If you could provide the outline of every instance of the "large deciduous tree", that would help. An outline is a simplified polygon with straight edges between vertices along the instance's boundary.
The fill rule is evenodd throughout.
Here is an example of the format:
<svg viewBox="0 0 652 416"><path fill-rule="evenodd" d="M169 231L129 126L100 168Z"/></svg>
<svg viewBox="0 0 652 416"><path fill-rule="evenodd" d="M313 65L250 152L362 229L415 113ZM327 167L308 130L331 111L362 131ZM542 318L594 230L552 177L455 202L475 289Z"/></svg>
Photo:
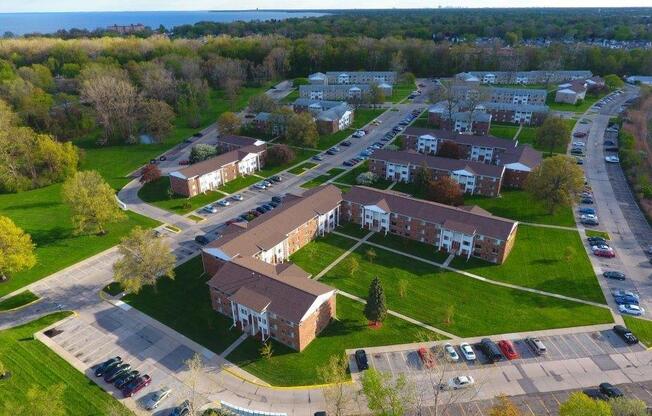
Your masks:
<svg viewBox="0 0 652 416"><path fill-rule="evenodd" d="M410 410L415 402L415 395L414 388L408 381L404 374L400 374L398 377L394 378L389 374L381 372L373 368L371 368L362 374L361 381L362 387L362 391L366 398L368 407L374 416L402 416Z"/></svg>
<svg viewBox="0 0 652 416"><path fill-rule="evenodd" d="M34 253L34 245L29 234L27 234L20 228L9 218L4 216L0 216L0 281L6 280L12 275L23 270L33 267L36 263L36 257Z"/></svg>
<svg viewBox="0 0 652 416"><path fill-rule="evenodd" d="M152 164L150 163L141 169L141 176L139 182L144 184L153 182L157 180L161 177L161 171L156 164Z"/></svg>
<svg viewBox="0 0 652 416"><path fill-rule="evenodd" d="M309 112L303 112L291 115L288 120L286 136L288 141L293 144L306 147L316 147L318 143L319 137L315 121Z"/></svg>
<svg viewBox="0 0 652 416"><path fill-rule="evenodd" d="M537 199L543 201L549 212L553 213L559 206L569 206L581 191L584 183L584 178L582 169L578 166L574 160L564 155L557 155L552 157L544 159L539 167L535 168L528 176L525 186L526 190L530 193Z"/></svg>
<svg viewBox="0 0 652 416"><path fill-rule="evenodd" d="M347 373L348 365L348 360L345 354L335 354L330 356L326 362L321 366L317 370L319 380L324 384L323 393L326 400L326 404L328 413L334 416L343 416L347 413L354 399L353 390L348 388L349 377Z"/></svg>
<svg viewBox="0 0 652 416"><path fill-rule="evenodd" d="M463 204L463 194L459 184L456 181L449 177L443 177L436 180L433 180L428 183L425 194L428 200L454 206L458 206Z"/></svg>
<svg viewBox="0 0 652 416"><path fill-rule="evenodd" d="M539 147L547 149L551 156L557 148L565 148L568 144L570 140L570 129L563 118L551 116L546 118L541 126L537 129L536 134L535 141Z"/></svg>
<svg viewBox="0 0 652 416"><path fill-rule="evenodd" d="M139 105L139 114L142 125L142 131L150 136L156 142L160 142L172 131L175 114L171 106L164 101L152 99L142 99Z"/></svg>
<svg viewBox="0 0 652 416"><path fill-rule="evenodd" d="M254 113L265 112L272 113L278 109L278 104L268 95L263 93L263 94L254 95L249 99L248 108L250 112Z"/></svg>
<svg viewBox="0 0 652 416"><path fill-rule="evenodd" d="M193 146L190 151L189 160L191 164L197 163L206 160L215 156L218 154L217 148L215 146L204 143L200 143Z"/></svg>
<svg viewBox="0 0 652 416"><path fill-rule="evenodd" d="M294 150L288 146L283 144L279 144L281 145L270 146L266 153L266 158L265 163L270 166L279 166L287 164L293 161L296 157Z"/></svg>
<svg viewBox="0 0 652 416"><path fill-rule="evenodd" d="M647 410L647 406L645 402L639 399L632 398L626 397L618 397L611 399L608 403L610 404L613 416L645 416L650 414Z"/></svg>
<svg viewBox="0 0 652 416"><path fill-rule="evenodd" d="M611 408L607 402L599 400L595 400L590 398L582 392L577 392L570 395L568 399L563 403L560 406L559 412L560 416L612 416Z"/></svg>
<svg viewBox="0 0 652 416"><path fill-rule="evenodd" d="M432 180L432 175L425 162L423 162L422 165L415 169L413 182L416 189L422 189L428 186L429 182L433 181Z"/></svg>
<svg viewBox="0 0 652 416"><path fill-rule="evenodd" d="M164 276L174 278L175 257L168 242L162 238L156 237L152 231L137 227L127 236L123 238L117 249L122 256L113 266L114 280L119 283L124 290L131 293L137 293L145 286L155 286L159 278Z"/></svg>
<svg viewBox="0 0 652 416"><path fill-rule="evenodd" d="M230 112L224 112L220 114L217 120L217 126L219 131L221 135L237 134L239 132L241 125L241 121L237 114Z"/></svg>
<svg viewBox="0 0 652 416"><path fill-rule="evenodd" d="M72 215L72 220L75 234L105 234L107 225L125 219L125 215L118 206L114 189L106 183L99 173L95 171L80 171L65 181L62 191L63 200L70 208Z"/></svg>
<svg viewBox="0 0 652 416"><path fill-rule="evenodd" d="M375 276L370 285L367 298L367 302L364 309L364 316L375 326L379 326L385 319L387 315L387 306L384 291L379 278Z"/></svg>

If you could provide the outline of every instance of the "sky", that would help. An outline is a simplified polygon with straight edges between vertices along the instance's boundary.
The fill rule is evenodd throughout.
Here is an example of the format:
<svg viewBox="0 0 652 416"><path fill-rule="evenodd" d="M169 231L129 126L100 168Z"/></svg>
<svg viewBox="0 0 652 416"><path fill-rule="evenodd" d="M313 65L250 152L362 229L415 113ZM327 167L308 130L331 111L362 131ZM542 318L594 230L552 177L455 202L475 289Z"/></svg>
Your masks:
<svg viewBox="0 0 652 416"><path fill-rule="evenodd" d="M0 12L38 12L105 11L137 11L160 10L238 10L259 8L264 9L312 9L389 8L397 7L406 8L433 7L441 6L448 7L641 7L650 6L650 0L577 0L570 2L566 0L548 0L536 2L529 0L411 0L341 0L330 0L326 3L322 0L241 0L236 3L223 0L57 0L0 0Z"/></svg>

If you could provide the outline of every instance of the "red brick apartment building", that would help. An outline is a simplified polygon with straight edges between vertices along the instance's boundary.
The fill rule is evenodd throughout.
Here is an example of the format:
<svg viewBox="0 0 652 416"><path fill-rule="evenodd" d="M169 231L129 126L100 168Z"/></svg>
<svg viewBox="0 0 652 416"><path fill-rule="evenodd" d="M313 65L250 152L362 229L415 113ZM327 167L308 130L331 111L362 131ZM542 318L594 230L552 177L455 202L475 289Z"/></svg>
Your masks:
<svg viewBox="0 0 652 416"><path fill-rule="evenodd" d="M498 138L491 136L482 136L462 134L448 130L408 127L404 132L403 147L408 150L412 150L425 154L436 155L442 142L453 142L462 148L464 152L463 160L475 161L493 165L505 167L502 186L513 188L521 188L528 174L541 163L542 158L540 153L527 145L519 145L518 141Z"/></svg>
<svg viewBox="0 0 652 416"><path fill-rule="evenodd" d="M303 350L335 316L336 307L335 292L333 288L309 279L310 275L288 261L289 256L317 237L333 231L340 221L341 191L336 186L326 185L306 191L301 195L287 195L279 207L247 223L236 223L228 226L221 237L208 245L201 252L205 272L213 276L208 283L213 306L215 310L233 319L233 325L252 335L265 340L272 338L299 351Z"/></svg>
<svg viewBox="0 0 652 416"><path fill-rule="evenodd" d="M499 264L503 263L509 254L515 241L518 223L511 220L495 216L477 206L469 207L455 207L428 201L416 199L402 193L359 186L353 186L350 191L343 195L341 214L344 220L355 223L368 230L393 234L432 245L438 250L468 258L472 256L491 262Z"/></svg>
<svg viewBox="0 0 652 416"><path fill-rule="evenodd" d="M393 181L408 182L413 182L416 170L423 167L429 171L434 179L449 177L456 181L460 186L462 192L474 195L480 195L492 197L498 196L500 192L505 168L501 166L493 165L475 161L462 160L425 155L414 151L394 151L381 149L376 151L369 159L369 170L382 178Z"/></svg>
<svg viewBox="0 0 652 416"><path fill-rule="evenodd" d="M170 173L170 179L171 189L177 194L190 197L215 189L240 176L249 175L263 168L266 145L251 145L239 148Z"/></svg>

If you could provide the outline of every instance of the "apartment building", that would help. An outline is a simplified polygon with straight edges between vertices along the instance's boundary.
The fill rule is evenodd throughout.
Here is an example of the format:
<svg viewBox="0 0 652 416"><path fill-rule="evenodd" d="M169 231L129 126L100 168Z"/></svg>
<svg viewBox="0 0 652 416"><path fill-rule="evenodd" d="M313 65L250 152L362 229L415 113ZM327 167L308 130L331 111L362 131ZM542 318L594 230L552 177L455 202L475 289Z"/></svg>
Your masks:
<svg viewBox="0 0 652 416"><path fill-rule="evenodd" d="M340 84L375 84L379 85L386 84L390 86L396 83L397 79L397 73L393 71L345 71L341 72L335 71L329 71L324 73L319 72L309 75L308 79L311 84L327 84L331 85Z"/></svg>
<svg viewBox="0 0 652 416"><path fill-rule="evenodd" d="M543 89L519 88L485 87L478 87L466 85L454 85L452 89L454 96L460 100L478 100L483 104L488 102L495 103L500 103L520 105L520 104L541 105L545 104L547 96L547 91ZM461 107L465 105L460 104Z"/></svg>
<svg viewBox="0 0 652 416"><path fill-rule="evenodd" d="M575 105L580 101L584 100L588 89L587 82L583 80L576 80L568 83L560 84L555 94L555 102L560 103L566 103Z"/></svg>
<svg viewBox="0 0 652 416"><path fill-rule="evenodd" d="M379 177L392 181L413 182L417 169L427 168L434 180L444 177L449 177L458 183L462 192L473 195L479 195L494 197L499 195L501 188L502 180L505 169L503 166L492 165L481 162L446 158L426 155L412 151L394 151L381 149L376 151L369 159L369 170Z"/></svg>
<svg viewBox="0 0 652 416"><path fill-rule="evenodd" d="M439 105L436 105L429 108L428 113L428 123L434 127L441 129L450 130L460 133L468 133L478 135L488 135L491 127L492 115L483 110L477 110L473 112L469 111L454 111L449 116L449 110Z"/></svg>
<svg viewBox="0 0 652 416"><path fill-rule="evenodd" d="M342 216L345 220L358 224L361 228L377 232L393 234L432 245L434 250L441 251L466 258L475 257L494 263L501 264L506 260L514 244L518 226L517 222L492 215L479 207L455 207L413 198L408 195L393 191L382 190L361 186L353 186L350 191L343 195L342 208Z"/></svg>
<svg viewBox="0 0 652 416"><path fill-rule="evenodd" d="M359 101L368 96L370 89L369 85L360 84L354 85L343 84L339 85L301 85L299 88L299 94L300 98L304 98L312 100L326 100L349 101Z"/></svg>
<svg viewBox="0 0 652 416"><path fill-rule="evenodd" d="M287 129L288 120L283 115L274 113L264 112L259 112L252 121L252 123L256 130L263 133L274 136L284 134Z"/></svg>
<svg viewBox="0 0 652 416"><path fill-rule="evenodd" d="M266 148L266 144L245 146L228 152L170 173L169 175L171 188L175 194L190 197L215 189L238 177L255 173L263 167Z"/></svg>
<svg viewBox="0 0 652 416"><path fill-rule="evenodd" d="M304 349L330 321L335 314L335 291L330 287L309 279L310 275L288 261L290 256L315 238L333 231L340 221L341 191L336 186L326 185L306 191L300 195L286 195L279 207L247 223L230 224L224 231L221 237L202 249L202 258L205 272L213 276L209 282L213 307L216 311L233 318L233 324L246 332L263 340L271 338L300 351Z"/></svg>
<svg viewBox="0 0 652 416"><path fill-rule="evenodd" d="M554 70L548 71L542 70L540 71L472 71L460 73L456 75L456 79L461 80L466 82L488 84L537 84L560 83L578 79L585 79L593 77L591 71L581 70Z"/></svg>
<svg viewBox="0 0 652 416"><path fill-rule="evenodd" d="M492 116L492 121L502 123L533 125L541 125L548 115L550 110L547 105L531 104L519 104L505 103L485 102L481 104L481 109Z"/></svg>
<svg viewBox="0 0 652 416"><path fill-rule="evenodd" d="M294 112L301 112L308 111L314 116L319 134L330 134L348 128L352 123L354 119L354 112L353 108L343 101L313 100L303 98L299 98L292 104Z"/></svg>

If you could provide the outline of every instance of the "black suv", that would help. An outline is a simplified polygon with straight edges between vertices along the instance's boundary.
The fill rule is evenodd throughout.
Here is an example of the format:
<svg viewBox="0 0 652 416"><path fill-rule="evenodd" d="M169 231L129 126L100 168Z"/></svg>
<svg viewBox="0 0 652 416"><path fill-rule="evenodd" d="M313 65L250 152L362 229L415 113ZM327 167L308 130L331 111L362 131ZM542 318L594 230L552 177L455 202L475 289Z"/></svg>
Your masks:
<svg viewBox="0 0 652 416"><path fill-rule="evenodd" d="M628 344L634 344L638 343L638 339L637 338L629 329L624 326L620 325L616 325L613 327L613 331L619 336Z"/></svg>
<svg viewBox="0 0 652 416"><path fill-rule="evenodd" d="M499 361L503 361L505 358L497 344L492 341L488 338L483 338L479 345L481 350L487 357L491 363L497 362Z"/></svg>
<svg viewBox="0 0 652 416"><path fill-rule="evenodd" d="M357 350L355 353L355 358L357 366L360 371L366 370L369 369L367 356L364 350Z"/></svg>
<svg viewBox="0 0 652 416"><path fill-rule="evenodd" d="M606 383L601 383L599 386L600 391L605 395L610 398L615 398L624 396L621 390L609 383L605 382Z"/></svg>

